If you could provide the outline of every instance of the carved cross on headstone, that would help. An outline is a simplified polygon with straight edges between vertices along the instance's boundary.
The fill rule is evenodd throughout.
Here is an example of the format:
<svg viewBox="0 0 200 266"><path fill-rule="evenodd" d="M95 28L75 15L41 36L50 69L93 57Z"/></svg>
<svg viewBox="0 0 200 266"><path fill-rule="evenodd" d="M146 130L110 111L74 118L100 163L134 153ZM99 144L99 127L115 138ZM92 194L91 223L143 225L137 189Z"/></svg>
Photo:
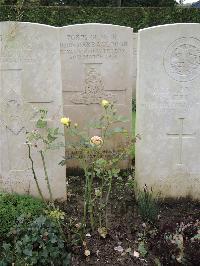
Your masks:
<svg viewBox="0 0 200 266"><path fill-rule="evenodd" d="M178 152L179 156L179 160L178 164L183 164L182 156L183 150L183 139L194 138L195 133L184 133L183 127L184 123L184 118L178 118L179 122L179 131L176 133L167 133L168 136L174 138L178 139L179 143L179 150Z"/></svg>
<svg viewBox="0 0 200 266"><path fill-rule="evenodd" d="M20 97L21 91L21 75L22 69L20 68L2 68L0 69L1 75L1 85L6 88L6 91L2 92L1 98L0 104L1 102L0 111L0 119L1 123L3 123L9 131L10 131L15 135L17 135L21 133L24 127L21 118L23 111L23 104L21 96Z"/></svg>

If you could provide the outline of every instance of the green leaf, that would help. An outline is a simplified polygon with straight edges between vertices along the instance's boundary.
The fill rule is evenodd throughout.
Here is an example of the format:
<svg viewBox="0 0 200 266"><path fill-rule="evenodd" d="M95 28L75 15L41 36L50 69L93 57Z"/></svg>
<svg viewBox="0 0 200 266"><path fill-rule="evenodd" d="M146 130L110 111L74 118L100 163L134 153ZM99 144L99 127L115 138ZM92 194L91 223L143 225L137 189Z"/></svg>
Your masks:
<svg viewBox="0 0 200 266"><path fill-rule="evenodd" d="M32 255L32 250L30 249L24 249L23 252L25 255L31 257Z"/></svg>
<svg viewBox="0 0 200 266"><path fill-rule="evenodd" d="M2 245L4 250L7 251L11 248L11 244L7 243L4 242L3 245Z"/></svg>
<svg viewBox="0 0 200 266"><path fill-rule="evenodd" d="M138 247L138 250L142 257L145 257L146 256L148 252L145 247L145 243L143 242L141 242Z"/></svg>
<svg viewBox="0 0 200 266"><path fill-rule="evenodd" d="M119 122L127 122L130 120L125 117L120 115L118 116L116 116L115 119Z"/></svg>
<svg viewBox="0 0 200 266"><path fill-rule="evenodd" d="M198 234L194 236L193 239L195 239L200 240L200 234Z"/></svg>
<svg viewBox="0 0 200 266"><path fill-rule="evenodd" d="M47 121L40 119L39 119L36 124L36 127L39 128L45 128L47 125Z"/></svg>
<svg viewBox="0 0 200 266"><path fill-rule="evenodd" d="M55 237L51 239L51 243L56 243L57 241L57 239Z"/></svg>
<svg viewBox="0 0 200 266"><path fill-rule="evenodd" d="M59 131L59 128L55 128L54 131L54 135L58 135Z"/></svg>
<svg viewBox="0 0 200 266"><path fill-rule="evenodd" d="M123 133L127 131L122 127L117 127L113 129L113 132L118 133Z"/></svg>
<svg viewBox="0 0 200 266"><path fill-rule="evenodd" d="M47 137L48 141L51 142L52 142L58 138L54 136L53 136L50 134L48 134Z"/></svg>

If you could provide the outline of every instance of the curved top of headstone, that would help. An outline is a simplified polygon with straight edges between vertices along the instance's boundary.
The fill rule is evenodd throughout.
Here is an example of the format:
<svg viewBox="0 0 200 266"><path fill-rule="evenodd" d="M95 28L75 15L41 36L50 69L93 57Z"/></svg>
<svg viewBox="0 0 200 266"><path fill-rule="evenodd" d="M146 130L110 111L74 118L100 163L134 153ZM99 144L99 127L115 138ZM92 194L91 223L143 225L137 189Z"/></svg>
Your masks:
<svg viewBox="0 0 200 266"><path fill-rule="evenodd" d="M70 28L75 27L83 27L87 28L88 27L95 27L93 26L98 27L96 26L100 27L104 27L117 28L125 29L129 29L133 30L133 28L124 26L111 24L95 23L86 23L82 24L76 24L59 27L61 28L65 28L68 27L66 28L72 27Z"/></svg>
<svg viewBox="0 0 200 266"><path fill-rule="evenodd" d="M192 3L191 7L196 8L200 8L200 1L199 1Z"/></svg>
<svg viewBox="0 0 200 266"><path fill-rule="evenodd" d="M27 22L15 21L0 21L0 24L15 24L28 25L32 25L46 27L53 28L57 28L57 27L45 24L35 23L31 22Z"/></svg>
<svg viewBox="0 0 200 266"><path fill-rule="evenodd" d="M142 40L143 44L147 43L152 49L159 51L163 58L163 65L166 72L170 78L179 82L187 82L191 81L195 79L199 76L200 66L200 40L199 36L200 28L200 23L178 23L176 24L170 24L153 27L144 29L139 31L139 44ZM150 45L153 40L154 46ZM157 48L154 47L157 46Z"/></svg>
<svg viewBox="0 0 200 266"><path fill-rule="evenodd" d="M200 25L200 23L176 23L172 24L167 24L155 26L149 27L142 29L141 28L138 32L150 31L155 30L164 29L168 28L166 29L172 28L170 29L174 28L178 28L177 27L179 28L182 27L186 28L189 27L187 28L192 27L199 27Z"/></svg>

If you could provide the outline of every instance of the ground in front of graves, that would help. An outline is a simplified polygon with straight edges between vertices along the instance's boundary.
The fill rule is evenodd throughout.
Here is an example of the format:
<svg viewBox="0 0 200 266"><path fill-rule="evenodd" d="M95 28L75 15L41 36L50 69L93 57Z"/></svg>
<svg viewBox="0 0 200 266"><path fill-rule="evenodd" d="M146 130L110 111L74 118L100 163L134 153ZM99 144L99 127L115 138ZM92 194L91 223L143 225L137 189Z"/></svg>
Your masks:
<svg viewBox="0 0 200 266"><path fill-rule="evenodd" d="M149 222L142 217L132 189L128 188L125 181L126 177L123 177L124 182L120 184L125 187L119 191L119 183L116 183L115 191L111 196L111 203L109 207L108 232L104 240L97 231L92 232L90 231L86 232L86 242L77 244L71 246L72 256L72 265L100 265L98 266L108 265L112 266L117 265L173 265L190 265L194 266L200 265L200 203L192 201L191 199L165 200L158 203L158 214L154 222ZM71 177L69 180L70 187L73 188L68 202L60 207L76 222L81 221L82 217L82 195L83 179L80 177ZM90 256L84 256L85 249L90 250Z"/></svg>

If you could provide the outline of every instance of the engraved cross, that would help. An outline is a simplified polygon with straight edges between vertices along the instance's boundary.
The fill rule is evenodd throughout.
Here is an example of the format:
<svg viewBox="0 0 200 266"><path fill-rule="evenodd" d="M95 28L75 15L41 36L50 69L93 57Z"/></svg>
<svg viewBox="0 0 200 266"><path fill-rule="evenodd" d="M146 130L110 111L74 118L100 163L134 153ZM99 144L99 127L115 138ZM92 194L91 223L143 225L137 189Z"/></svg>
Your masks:
<svg viewBox="0 0 200 266"><path fill-rule="evenodd" d="M179 129L178 133L167 133L168 136L174 138L178 139L179 143L179 163L177 164L183 164L182 158L183 148L183 139L195 138L194 137L195 133L184 133L183 128L184 122L184 118L178 118L179 122Z"/></svg>

